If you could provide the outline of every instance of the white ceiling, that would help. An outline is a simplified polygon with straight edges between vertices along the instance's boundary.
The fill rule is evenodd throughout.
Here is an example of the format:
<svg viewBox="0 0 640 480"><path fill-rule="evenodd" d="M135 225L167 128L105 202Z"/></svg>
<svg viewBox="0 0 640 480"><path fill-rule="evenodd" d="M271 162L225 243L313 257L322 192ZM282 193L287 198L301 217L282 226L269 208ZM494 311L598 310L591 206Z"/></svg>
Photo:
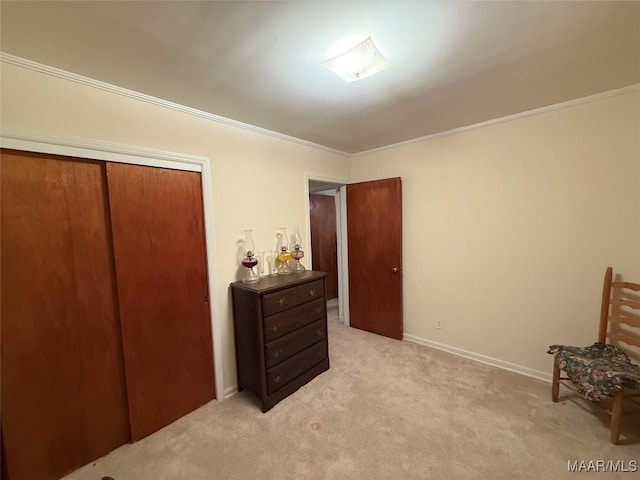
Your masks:
<svg viewBox="0 0 640 480"><path fill-rule="evenodd" d="M148 2L15 2L1 1L1 48L4 52L194 108L350 153L363 151L629 85L640 83L640 2L510 2L332 2L328 1L262 2ZM377 75L347 85L320 64L334 44L347 36L369 34L393 66Z"/></svg>

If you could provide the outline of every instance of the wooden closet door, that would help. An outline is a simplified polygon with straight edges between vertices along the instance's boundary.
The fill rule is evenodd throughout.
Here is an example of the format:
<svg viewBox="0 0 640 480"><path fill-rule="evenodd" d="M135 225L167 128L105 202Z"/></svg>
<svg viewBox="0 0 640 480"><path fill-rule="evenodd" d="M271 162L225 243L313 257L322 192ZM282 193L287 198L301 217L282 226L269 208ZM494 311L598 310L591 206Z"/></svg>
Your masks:
<svg viewBox="0 0 640 480"><path fill-rule="evenodd" d="M3 150L0 158L1 218L1 258L2 438L6 463L2 469L10 480L55 479L105 454L130 440L120 331L118 318L103 163L71 160L59 157Z"/></svg>
<svg viewBox="0 0 640 480"><path fill-rule="evenodd" d="M213 399L215 394L204 235L201 178L199 173L112 163L107 163L107 171L120 313L122 329L132 439L138 440Z"/></svg>

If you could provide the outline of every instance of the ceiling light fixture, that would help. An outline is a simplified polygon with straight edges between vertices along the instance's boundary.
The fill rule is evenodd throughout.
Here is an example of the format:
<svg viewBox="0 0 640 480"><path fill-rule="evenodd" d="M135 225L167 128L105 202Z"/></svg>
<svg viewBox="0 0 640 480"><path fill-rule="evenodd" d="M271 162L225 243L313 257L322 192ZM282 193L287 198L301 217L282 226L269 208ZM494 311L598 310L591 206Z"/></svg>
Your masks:
<svg viewBox="0 0 640 480"><path fill-rule="evenodd" d="M392 65L380 52L375 45L369 36L363 41L345 52L322 62L323 65L334 73L344 81L350 83L367 77L384 70Z"/></svg>

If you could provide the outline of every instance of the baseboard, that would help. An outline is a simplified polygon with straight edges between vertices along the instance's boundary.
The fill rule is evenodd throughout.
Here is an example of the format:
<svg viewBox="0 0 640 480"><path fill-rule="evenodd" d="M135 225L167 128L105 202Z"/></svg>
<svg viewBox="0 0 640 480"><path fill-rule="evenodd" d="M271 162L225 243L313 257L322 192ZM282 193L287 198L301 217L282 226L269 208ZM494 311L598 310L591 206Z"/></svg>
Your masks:
<svg viewBox="0 0 640 480"><path fill-rule="evenodd" d="M225 400L236 394L239 390L237 385L234 385L234 386L226 388L224 391L223 399Z"/></svg>
<svg viewBox="0 0 640 480"><path fill-rule="evenodd" d="M527 376L550 383L552 380L552 375L550 374L512 363L501 360L491 357L444 344L436 342L412 335L405 334L402 340L433 348L460 356L472 360L485 364Z"/></svg>

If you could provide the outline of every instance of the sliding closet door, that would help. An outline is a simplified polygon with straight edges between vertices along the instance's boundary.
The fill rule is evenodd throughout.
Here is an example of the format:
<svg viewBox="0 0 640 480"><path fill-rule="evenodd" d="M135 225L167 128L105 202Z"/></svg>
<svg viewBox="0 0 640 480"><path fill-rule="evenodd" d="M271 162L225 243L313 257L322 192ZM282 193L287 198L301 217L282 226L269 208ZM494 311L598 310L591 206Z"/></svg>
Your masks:
<svg viewBox="0 0 640 480"><path fill-rule="evenodd" d="M107 453L130 440L120 331L118 319L104 169L104 164L3 150L0 161L1 215L1 259L2 437L6 463L2 469L10 480L33 479L55 479Z"/></svg>
<svg viewBox="0 0 640 480"><path fill-rule="evenodd" d="M107 169L117 283L123 342L132 438L137 441L214 398L214 380L205 250L201 182L199 173L112 163L107 163Z"/></svg>

